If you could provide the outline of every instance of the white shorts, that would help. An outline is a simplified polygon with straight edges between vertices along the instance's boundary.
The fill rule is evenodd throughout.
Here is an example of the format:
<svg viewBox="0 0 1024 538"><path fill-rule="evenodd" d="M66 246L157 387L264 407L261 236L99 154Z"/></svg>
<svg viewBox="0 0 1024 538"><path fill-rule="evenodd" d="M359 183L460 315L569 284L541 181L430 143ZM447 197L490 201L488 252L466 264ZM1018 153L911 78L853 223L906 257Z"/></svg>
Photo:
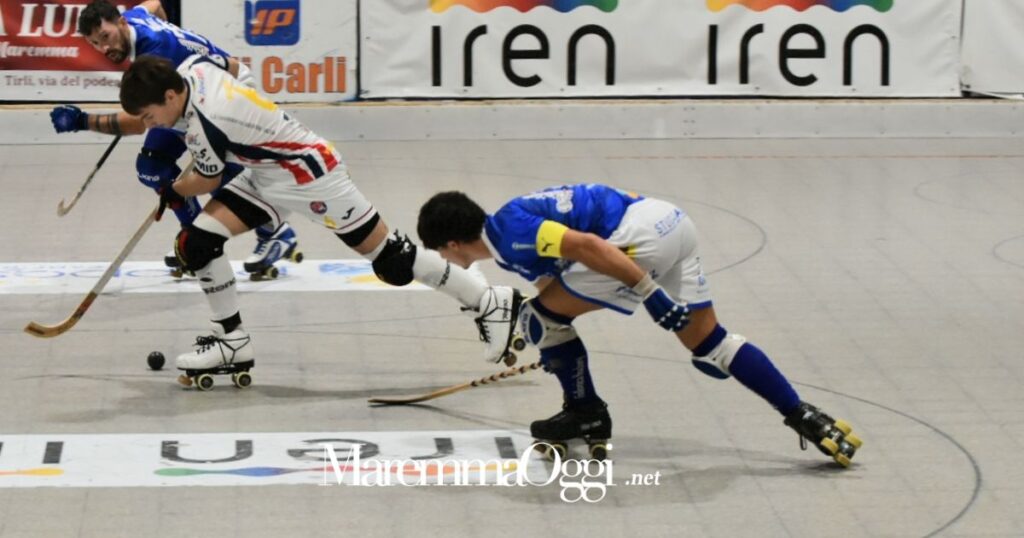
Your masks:
<svg viewBox="0 0 1024 538"><path fill-rule="evenodd" d="M620 224L607 240L624 251L675 299L685 301L691 309L707 308L712 304L710 289L702 269L698 254L696 228L687 214L666 201L647 198L628 207ZM627 314L632 314L642 302L642 298L617 279L596 272L579 263L575 263L557 277L563 286L572 294L582 299Z"/></svg>
<svg viewBox="0 0 1024 538"><path fill-rule="evenodd" d="M292 213L297 213L332 230L335 234L344 235L354 231L378 214L375 208L351 181L344 164L339 163L332 171L308 183L298 185L287 171L276 172L272 170L247 168L223 188L236 194L269 214L275 228Z"/></svg>

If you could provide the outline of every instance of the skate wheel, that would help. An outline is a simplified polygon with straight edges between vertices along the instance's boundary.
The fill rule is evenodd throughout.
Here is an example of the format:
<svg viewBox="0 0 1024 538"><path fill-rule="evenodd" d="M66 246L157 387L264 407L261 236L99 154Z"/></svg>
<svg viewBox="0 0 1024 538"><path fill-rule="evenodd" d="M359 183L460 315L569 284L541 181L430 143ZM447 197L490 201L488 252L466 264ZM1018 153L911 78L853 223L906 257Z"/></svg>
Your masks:
<svg viewBox="0 0 1024 538"><path fill-rule="evenodd" d="M249 387L252 383L252 376L247 372L241 372L232 374L232 381L234 385L238 388L243 389Z"/></svg>
<svg viewBox="0 0 1024 538"><path fill-rule="evenodd" d="M834 456L838 453L839 449L838 445L833 439L829 438L824 438L819 442L819 446L823 448L830 455Z"/></svg>
<svg viewBox="0 0 1024 538"><path fill-rule="evenodd" d="M512 339L511 346L515 351L523 351L526 347L526 340L521 336L517 335Z"/></svg>
<svg viewBox="0 0 1024 538"><path fill-rule="evenodd" d="M845 437L851 434L852 428L850 424L844 420L840 419L837 419L834 424L834 427L842 432Z"/></svg>
<svg viewBox="0 0 1024 538"><path fill-rule="evenodd" d="M263 271L263 276L268 279L277 279L279 275L279 271L276 267L272 266Z"/></svg>
<svg viewBox="0 0 1024 538"><path fill-rule="evenodd" d="M300 251L297 250L292 254L291 259L294 263L301 263L304 259L304 254Z"/></svg>
<svg viewBox="0 0 1024 538"><path fill-rule="evenodd" d="M171 269L169 272L170 276L174 278L179 279L183 278L183 273L181 269Z"/></svg>
<svg viewBox="0 0 1024 538"><path fill-rule="evenodd" d="M214 380L212 376L208 374L202 374L195 379L196 384L197 388L201 391L208 391L212 389L214 385Z"/></svg>
<svg viewBox="0 0 1024 538"><path fill-rule="evenodd" d="M590 458L597 461L603 461L607 459L608 453L608 445L604 442L589 444L589 450Z"/></svg>
<svg viewBox="0 0 1024 538"><path fill-rule="evenodd" d="M851 462L849 457L844 454L840 453L836 453L833 457L836 462L844 468L849 467Z"/></svg>
<svg viewBox="0 0 1024 538"><path fill-rule="evenodd" d="M515 365L517 361L517 357L515 353L507 352L504 356L502 360L506 366L511 367Z"/></svg>
<svg viewBox="0 0 1024 538"><path fill-rule="evenodd" d="M539 441L539 443L545 443L535 445L537 451L541 453L543 457L549 461L554 461L556 458L556 453L559 460L564 460L567 453L567 446L561 442L543 442Z"/></svg>
<svg viewBox="0 0 1024 538"><path fill-rule="evenodd" d="M192 379L184 374L178 375L177 381L182 385L187 387L191 387L193 383Z"/></svg>
<svg viewBox="0 0 1024 538"><path fill-rule="evenodd" d="M855 450L858 449L862 446L863 442L859 437L855 434L850 433L845 436L845 441L851 445Z"/></svg>

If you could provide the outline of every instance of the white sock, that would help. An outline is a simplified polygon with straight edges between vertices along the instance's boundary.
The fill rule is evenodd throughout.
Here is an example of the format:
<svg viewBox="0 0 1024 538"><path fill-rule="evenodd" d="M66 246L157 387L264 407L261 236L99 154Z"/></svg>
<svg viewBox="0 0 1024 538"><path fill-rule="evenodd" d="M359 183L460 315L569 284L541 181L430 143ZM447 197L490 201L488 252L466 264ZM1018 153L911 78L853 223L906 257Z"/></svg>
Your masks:
<svg viewBox="0 0 1024 538"><path fill-rule="evenodd" d="M464 269L445 260L435 251L419 246L416 250L416 256L413 266L413 274L416 280L455 299L465 306L477 309L480 300L488 286L487 282Z"/></svg>
<svg viewBox="0 0 1024 538"><path fill-rule="evenodd" d="M229 318L239 311L235 275L230 263L224 254L213 260L203 268L195 272L213 313L213 319L218 320Z"/></svg>

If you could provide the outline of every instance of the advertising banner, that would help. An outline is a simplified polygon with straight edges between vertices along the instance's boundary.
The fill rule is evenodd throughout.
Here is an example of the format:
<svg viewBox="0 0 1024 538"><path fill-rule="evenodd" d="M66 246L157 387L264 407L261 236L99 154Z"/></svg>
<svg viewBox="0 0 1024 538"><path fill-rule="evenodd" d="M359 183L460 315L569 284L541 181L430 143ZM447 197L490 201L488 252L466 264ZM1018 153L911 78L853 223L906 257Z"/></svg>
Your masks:
<svg viewBox="0 0 1024 538"><path fill-rule="evenodd" d="M964 89L982 93L1024 93L1024 16L1024 2L1016 0L965 1L962 55Z"/></svg>
<svg viewBox="0 0 1024 538"><path fill-rule="evenodd" d="M182 25L202 35L250 67L256 79L258 89L276 102L334 102L354 99L356 94L357 0L221 0L214 2L203 0L182 0Z"/></svg>
<svg viewBox="0 0 1024 538"><path fill-rule="evenodd" d="M51 0L32 2L17 0L0 0L0 100L9 101L19 100L54 101L65 100L117 102L121 73L127 65L115 65L92 47L77 31L78 16L88 3L86 0ZM114 5L123 10L136 5L137 1L113 1Z"/></svg>
<svg viewBox="0 0 1024 538"><path fill-rule="evenodd" d="M961 0L386 0L361 4L363 97L517 97L735 95L768 96L959 96L958 66Z"/></svg>

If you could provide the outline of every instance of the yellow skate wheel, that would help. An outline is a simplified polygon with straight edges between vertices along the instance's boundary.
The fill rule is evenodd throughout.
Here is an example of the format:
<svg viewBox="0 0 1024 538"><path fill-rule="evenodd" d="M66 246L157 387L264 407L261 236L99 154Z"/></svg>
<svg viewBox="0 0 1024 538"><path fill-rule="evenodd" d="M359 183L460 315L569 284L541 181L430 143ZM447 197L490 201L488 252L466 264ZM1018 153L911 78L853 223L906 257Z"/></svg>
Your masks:
<svg viewBox="0 0 1024 538"><path fill-rule="evenodd" d="M834 424L835 428L841 431L846 436L850 435L852 428L850 424L844 420L840 419L837 419Z"/></svg>
<svg viewBox="0 0 1024 538"><path fill-rule="evenodd" d="M212 389L214 385L214 380L212 376L208 374L202 374L196 378L196 384L197 388L201 391L208 391Z"/></svg>
<svg viewBox="0 0 1024 538"><path fill-rule="evenodd" d="M251 375L247 372L240 372L238 373L232 374L232 381L234 385L238 388L243 389L249 387L252 383L252 379Z"/></svg>
<svg viewBox="0 0 1024 538"><path fill-rule="evenodd" d="M535 446L537 451L541 453L544 458L550 461L555 460L555 456L557 453L559 459L564 460L567 453L567 448L565 444L560 442L552 442L538 441Z"/></svg>
<svg viewBox="0 0 1024 538"><path fill-rule="evenodd" d="M830 438L824 438L819 442L819 446L823 448L830 454L834 456L838 453L839 448L836 442Z"/></svg>
<svg viewBox="0 0 1024 538"><path fill-rule="evenodd" d="M858 449L862 446L863 442L856 434L851 434L845 435L845 440L856 449Z"/></svg>
<svg viewBox="0 0 1024 538"><path fill-rule="evenodd" d="M840 453L836 453L833 457L836 462L843 467L846 468L850 466L850 459L844 454Z"/></svg>
<svg viewBox="0 0 1024 538"><path fill-rule="evenodd" d="M291 257L291 260L295 263L301 263L304 259L304 255L301 251L297 250L295 250Z"/></svg>
<svg viewBox="0 0 1024 538"><path fill-rule="evenodd" d="M512 338L511 347L516 351L523 351L526 347L527 344L525 339L521 336L517 335Z"/></svg>

